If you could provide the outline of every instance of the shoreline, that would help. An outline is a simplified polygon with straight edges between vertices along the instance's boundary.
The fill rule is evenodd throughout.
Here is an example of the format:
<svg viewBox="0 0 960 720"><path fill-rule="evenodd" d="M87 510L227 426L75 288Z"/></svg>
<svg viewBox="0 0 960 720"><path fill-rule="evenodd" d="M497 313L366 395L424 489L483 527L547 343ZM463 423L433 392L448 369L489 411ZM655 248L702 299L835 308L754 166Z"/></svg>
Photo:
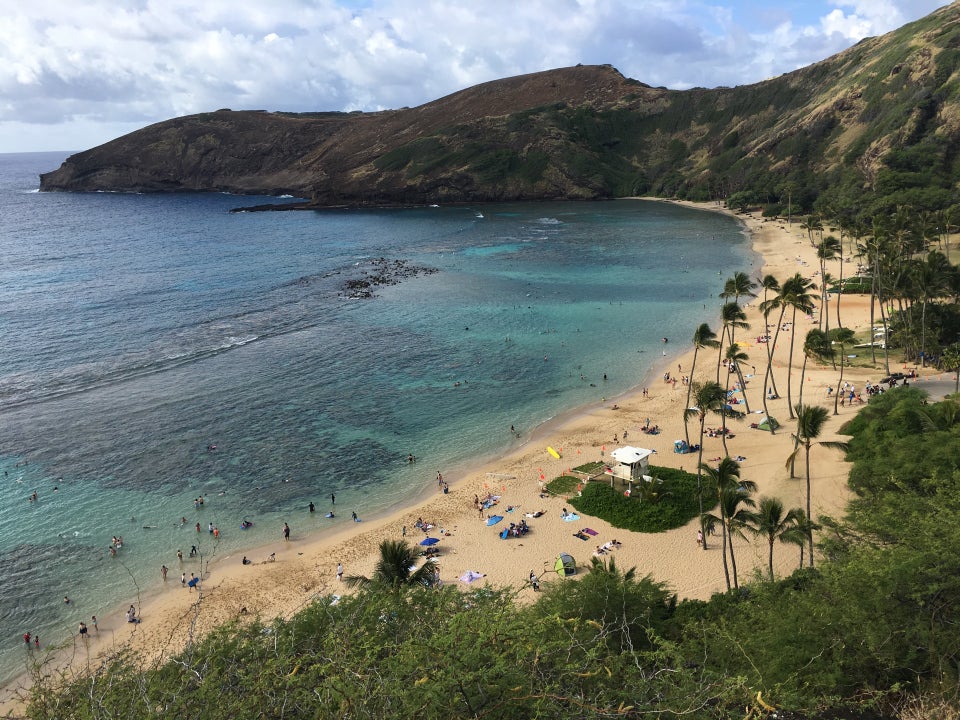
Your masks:
<svg viewBox="0 0 960 720"><path fill-rule="evenodd" d="M637 385L613 398L567 410L531 429L522 442L500 454L457 466L448 472L449 494L431 493L429 483L401 506L387 509L357 525L286 543L277 541L246 551L253 558L276 553L276 562L255 559L252 566L242 567L235 554L216 557L206 568L200 594L177 587L176 577L142 594L136 601L144 622L128 627L119 608L101 617L100 627L114 636L106 651L129 646L149 658L167 657L180 651L189 640L238 615L240 608L265 619L293 614L317 595L344 591L334 576L338 560L343 562L347 575L371 573L381 539L420 539L412 523L418 515L446 531L439 544L442 581L454 583L465 570L479 571L491 585L514 586L521 595L532 597L524 582L529 568L541 572L561 550L573 554L581 568L589 563L591 544L569 539L578 528L557 519L564 499L539 496L539 474L551 479L567 468L603 457L621 431L631 432L628 444L638 443L657 452L652 464L693 468L697 456L672 454L672 440L683 436L680 417L687 390L683 385L671 387L657 378L677 365L689 372L693 345L677 341L671 354L655 358ZM682 598L706 598L724 587L718 547L704 552L694 544L692 525L652 536L624 532L592 518L582 521L598 531L597 541L628 538L615 554L619 566L632 566L666 583ZM790 241L802 248L797 254L816 258L809 244L790 235L795 226L768 238L777 223L740 215L719 206L638 197L729 215L742 224L755 259L750 268L783 276L792 263L775 259L773 253L794 253ZM772 476L761 484L761 493L788 496L790 504L798 504L796 482L784 479L783 460L787 453L773 453L769 439L790 437L786 428L775 436L736 427L742 442L731 441L731 453L745 455L744 476L760 481L757 472ZM521 539L503 541L476 516L471 496L487 492L502 494L501 506L512 505L524 512L542 508L547 514L531 522L532 533ZM831 457L830 489L818 508L840 513L846 500L846 464ZM748 541L738 541L738 564L743 564L742 578L765 562L763 547L752 553ZM76 639L63 653L95 664L102 641L94 636L85 651ZM7 713L16 688L25 683L23 675L5 686L0 703ZM664 429L659 436L636 436L646 416ZM775 560L779 573L788 572L796 562L783 550ZM560 461L544 453L547 444L566 449ZM722 451L717 439L704 452L704 461ZM701 355L697 375L716 365ZM853 367L847 374L859 384L872 373L856 373ZM786 420L785 406L780 402L770 413ZM752 325L759 313L754 302L746 309ZM703 311L715 331L718 312ZM807 375L823 374L823 383L833 370L816 368ZM835 417L828 426L828 434L840 427ZM758 365L766 362L765 352L752 358ZM817 263L806 261L806 271L813 272ZM785 368L773 366L779 380ZM491 542L498 551L492 558ZM696 328L686 328L688 338Z"/></svg>

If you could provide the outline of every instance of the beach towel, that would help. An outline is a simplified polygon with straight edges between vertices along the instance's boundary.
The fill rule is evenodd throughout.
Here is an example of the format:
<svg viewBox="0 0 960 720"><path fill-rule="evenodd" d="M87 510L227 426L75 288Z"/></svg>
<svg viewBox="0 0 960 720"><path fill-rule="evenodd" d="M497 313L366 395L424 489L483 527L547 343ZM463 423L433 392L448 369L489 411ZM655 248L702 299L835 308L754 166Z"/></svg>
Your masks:
<svg viewBox="0 0 960 720"><path fill-rule="evenodd" d="M573 536L578 538L584 541L586 541L589 539L588 536L583 533L583 531L577 531L579 532L573 534Z"/></svg>
<svg viewBox="0 0 960 720"><path fill-rule="evenodd" d="M503 539L507 539L509 535L510 529L508 528L504 528L500 533L500 538Z"/></svg>
<svg viewBox="0 0 960 720"><path fill-rule="evenodd" d="M582 531L584 533L591 536L595 536L599 533L598 532L590 528L583 528Z"/></svg>
<svg viewBox="0 0 960 720"><path fill-rule="evenodd" d="M575 521L580 519L579 515L575 513L570 513L562 518L564 521L569 522Z"/></svg>
<svg viewBox="0 0 960 720"><path fill-rule="evenodd" d="M503 516L497 515L493 515L487 519L486 523L489 527L496 524L503 520Z"/></svg>
<svg viewBox="0 0 960 720"><path fill-rule="evenodd" d="M463 582L468 584L473 582L483 577L483 575L479 572L470 570L465 573L458 578Z"/></svg>

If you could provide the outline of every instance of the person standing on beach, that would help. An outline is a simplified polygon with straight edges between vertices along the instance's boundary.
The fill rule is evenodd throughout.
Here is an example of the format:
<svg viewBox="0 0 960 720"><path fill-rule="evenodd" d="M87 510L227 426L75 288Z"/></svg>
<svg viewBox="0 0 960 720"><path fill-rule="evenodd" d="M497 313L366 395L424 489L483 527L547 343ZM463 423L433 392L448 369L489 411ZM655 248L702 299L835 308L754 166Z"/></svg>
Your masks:
<svg viewBox="0 0 960 720"><path fill-rule="evenodd" d="M82 620L79 624L78 632L80 637L86 642L88 635L88 631L87 626Z"/></svg>
<svg viewBox="0 0 960 720"><path fill-rule="evenodd" d="M93 628L95 632L99 633L99 630L97 618L94 614L91 618L91 623Z"/></svg>
<svg viewBox="0 0 960 720"><path fill-rule="evenodd" d="M285 541L289 542L290 536L290 529L289 525L285 522L283 526L283 537Z"/></svg>
<svg viewBox="0 0 960 720"><path fill-rule="evenodd" d="M342 581L343 571L343 567L341 562L338 562L336 573L337 582Z"/></svg>

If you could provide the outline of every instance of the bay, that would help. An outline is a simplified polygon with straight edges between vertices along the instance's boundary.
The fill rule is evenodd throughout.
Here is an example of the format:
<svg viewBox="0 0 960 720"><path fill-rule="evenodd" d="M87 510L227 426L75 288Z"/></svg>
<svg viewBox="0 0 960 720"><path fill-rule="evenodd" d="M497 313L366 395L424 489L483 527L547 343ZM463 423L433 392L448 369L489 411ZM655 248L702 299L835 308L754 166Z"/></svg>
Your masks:
<svg viewBox="0 0 960 720"><path fill-rule="evenodd" d="M205 561L279 540L282 524L289 521L295 537L339 529L354 510L363 519L403 506L435 486L437 470L453 481L463 469L504 454L550 418L641 385L667 352L684 348L698 323L715 319L723 282L734 270L750 270L753 259L740 224L722 215L643 201L541 203L346 211L230 213L235 207L287 200L209 194L173 195L37 193L37 175L60 164L64 153L0 155L0 330L0 469L5 490L0 496L0 615L8 639L0 656L0 676L10 678L25 667L21 634L29 629L51 643L71 636L79 620L105 614L158 585L161 563L180 576L175 552L197 545ZM378 258L405 271L396 283L375 287L371 298L352 298L346 283L372 271ZM123 548L113 558L110 538L123 535ZM217 543L206 529L211 522L221 531ZM336 494L336 518L325 517ZM200 566L188 557L186 572Z"/></svg>

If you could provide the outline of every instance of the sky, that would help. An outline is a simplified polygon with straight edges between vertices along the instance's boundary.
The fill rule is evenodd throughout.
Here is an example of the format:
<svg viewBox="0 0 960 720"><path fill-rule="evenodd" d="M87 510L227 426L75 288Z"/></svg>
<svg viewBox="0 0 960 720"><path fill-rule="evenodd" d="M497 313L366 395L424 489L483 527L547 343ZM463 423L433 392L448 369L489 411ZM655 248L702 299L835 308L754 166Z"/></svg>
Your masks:
<svg viewBox="0 0 960 720"><path fill-rule="evenodd" d="M84 150L163 119L222 108L297 111L371 111L417 105L489 80L579 64L611 64L626 76L651 85L679 89L739 85L757 82L829 57L866 37L883 34L949 3L944 0L0 0L0 152Z"/></svg>

